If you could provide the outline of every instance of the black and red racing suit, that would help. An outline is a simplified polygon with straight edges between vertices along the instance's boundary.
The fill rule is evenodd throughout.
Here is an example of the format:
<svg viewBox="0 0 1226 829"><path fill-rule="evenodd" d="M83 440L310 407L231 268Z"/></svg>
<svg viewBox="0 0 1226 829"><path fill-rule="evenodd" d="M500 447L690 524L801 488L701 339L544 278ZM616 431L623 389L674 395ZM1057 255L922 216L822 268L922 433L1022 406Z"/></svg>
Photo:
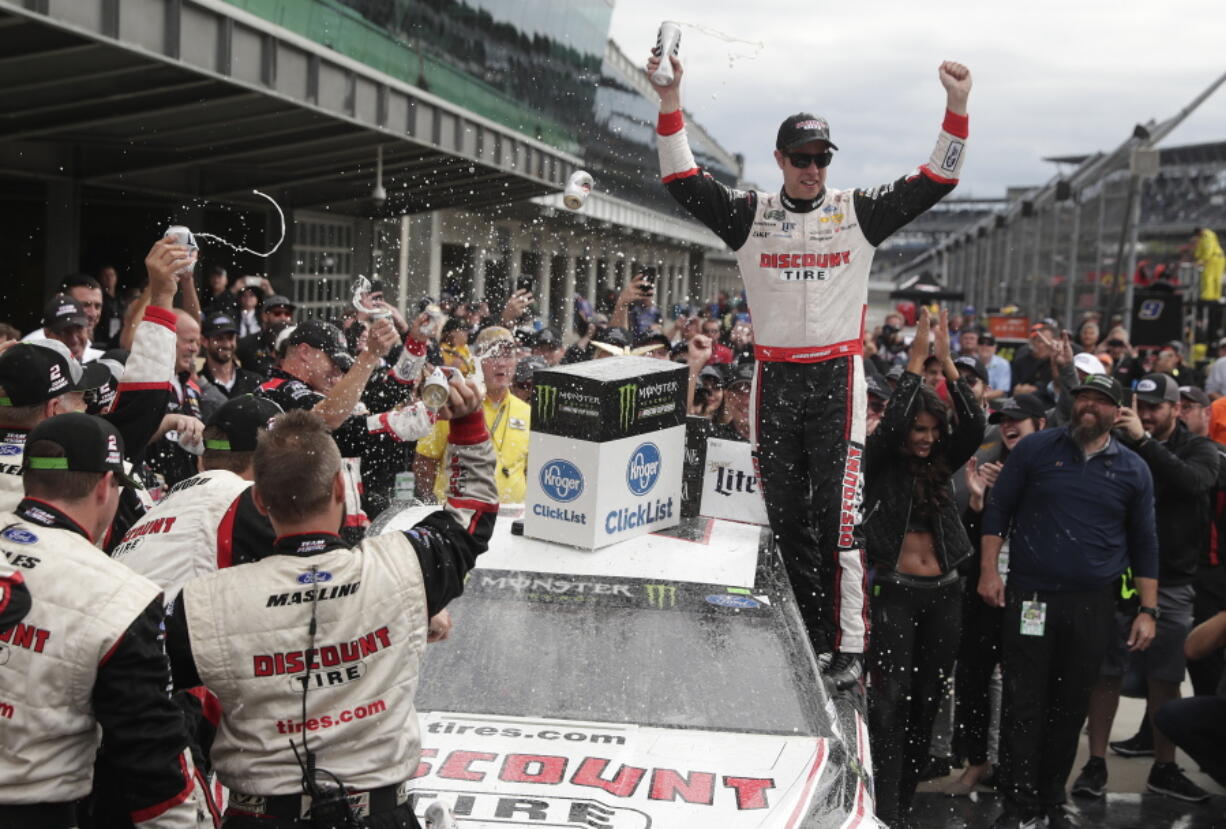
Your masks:
<svg viewBox="0 0 1226 829"><path fill-rule="evenodd" d="M862 356L869 270L877 246L956 187L969 120L948 110L930 162L894 182L870 189L826 190L812 202L792 199L785 194L733 190L698 168L690 151L681 111L660 114L657 137L663 180L671 195L734 250L753 316L757 365L751 401L751 432L771 525L816 652L864 653L868 631L864 547L859 526L866 402Z"/></svg>

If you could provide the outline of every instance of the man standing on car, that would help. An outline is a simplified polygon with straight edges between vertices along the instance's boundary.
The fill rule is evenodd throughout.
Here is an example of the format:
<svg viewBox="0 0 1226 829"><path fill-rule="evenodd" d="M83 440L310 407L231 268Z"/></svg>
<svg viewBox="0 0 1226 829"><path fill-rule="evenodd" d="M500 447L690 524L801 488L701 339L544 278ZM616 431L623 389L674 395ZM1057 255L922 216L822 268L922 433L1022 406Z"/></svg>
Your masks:
<svg viewBox="0 0 1226 829"><path fill-rule="evenodd" d="M1004 608L1002 654L1004 683L999 768L1005 807L994 829L1016 829L1042 825L1057 829L1076 825L1064 809L1065 785L1075 759L1081 729L1111 634L1120 577L1130 566L1140 595L1139 609L1131 623L1127 645L1133 651L1145 650L1154 638L1158 596L1158 556L1153 503L1153 481L1146 463L1112 434L1124 393L1118 381L1103 374L1089 375L1073 390L1073 418L1069 426L1033 433L1015 445L991 490L983 516L979 594L991 606ZM997 565L1006 533L1010 541L1008 582L1005 586Z"/></svg>
<svg viewBox="0 0 1226 829"><path fill-rule="evenodd" d="M298 410L279 417L259 441L254 458L254 501L270 518L278 539L266 559L189 581L167 623L167 643L176 687L207 686L221 700L221 723L210 754L219 778L231 791L225 826L230 828L325 825L325 815L314 813L322 787L345 786L357 817L374 829L417 827L407 786L421 758L419 727L413 703L429 619L462 593L465 576L486 549L497 516L494 457L475 382L456 378L440 417L451 420L449 486L445 505L408 531L385 533L350 549L338 535L346 503L340 453L318 414Z"/></svg>
<svg viewBox="0 0 1226 829"><path fill-rule="evenodd" d="M775 158L785 180L779 193L733 191L697 167L686 138L680 95L682 65L670 55L675 80L666 85L653 85L660 97L658 145L663 181L672 196L734 249L756 325L757 370L751 412L753 438L772 530L783 555L809 635L830 680L840 689L854 686L862 674L868 624L864 546L859 526L866 401L862 357L868 276L876 246L956 187L968 130L966 105L971 85L970 70L955 62L942 63L937 73L947 95L944 121L931 159L913 173L882 186L864 190L827 190L825 177L835 149L826 120L803 112L789 117L778 127ZM648 77L661 63L657 55L648 61Z"/></svg>

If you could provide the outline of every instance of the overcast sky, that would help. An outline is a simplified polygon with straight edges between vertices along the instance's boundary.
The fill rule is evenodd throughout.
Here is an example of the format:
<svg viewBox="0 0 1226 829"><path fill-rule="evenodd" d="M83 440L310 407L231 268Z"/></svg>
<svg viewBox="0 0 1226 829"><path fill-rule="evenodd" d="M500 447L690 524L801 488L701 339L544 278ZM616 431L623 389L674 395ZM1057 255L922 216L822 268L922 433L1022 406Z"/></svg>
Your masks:
<svg viewBox="0 0 1226 829"><path fill-rule="evenodd" d="M935 70L944 58L969 65L975 81L969 104L971 130L959 196L1000 197L1007 186L1041 184L1057 171L1042 157L1112 149L1131 133L1134 123L1170 117L1226 70L1226 7L1218 0L1148 2L1083 0L1010 2L911 2L867 0L839 4L809 0L752 0L736 3L701 0L615 0L611 36L629 56L646 60L661 19L692 23L766 45L754 59L731 58L757 51L683 26L681 56L686 65L683 104L728 150L746 155L746 177L769 190L779 185L779 174L771 154L778 123L791 113L805 109L827 118L839 151L829 179L834 187L865 186L886 182L927 160L943 111L944 95ZM1165 141L1162 146L1226 140L1226 84Z"/></svg>

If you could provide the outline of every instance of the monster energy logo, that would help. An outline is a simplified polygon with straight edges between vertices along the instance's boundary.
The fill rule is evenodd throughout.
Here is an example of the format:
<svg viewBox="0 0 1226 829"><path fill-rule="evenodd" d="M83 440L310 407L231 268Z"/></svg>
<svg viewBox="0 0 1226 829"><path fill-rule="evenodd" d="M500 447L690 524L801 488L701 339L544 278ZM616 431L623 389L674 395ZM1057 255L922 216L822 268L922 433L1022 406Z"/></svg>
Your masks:
<svg viewBox="0 0 1226 829"><path fill-rule="evenodd" d="M1124 600L1128 600L1138 595L1138 590L1136 589L1131 566L1121 574L1120 589L1120 597Z"/></svg>
<svg viewBox="0 0 1226 829"><path fill-rule="evenodd" d="M619 422L622 430L628 431L633 423L636 408L638 388L637 384L630 383L619 387Z"/></svg>
<svg viewBox="0 0 1226 829"><path fill-rule="evenodd" d="M676 603L676 587L669 585L661 585L649 584L645 586L647 595L647 600L651 606L661 609L675 607Z"/></svg>
<svg viewBox="0 0 1226 829"><path fill-rule="evenodd" d="M555 416L557 407L558 391L556 387L545 385L537 385L535 390L537 405L537 418L542 421L549 421Z"/></svg>

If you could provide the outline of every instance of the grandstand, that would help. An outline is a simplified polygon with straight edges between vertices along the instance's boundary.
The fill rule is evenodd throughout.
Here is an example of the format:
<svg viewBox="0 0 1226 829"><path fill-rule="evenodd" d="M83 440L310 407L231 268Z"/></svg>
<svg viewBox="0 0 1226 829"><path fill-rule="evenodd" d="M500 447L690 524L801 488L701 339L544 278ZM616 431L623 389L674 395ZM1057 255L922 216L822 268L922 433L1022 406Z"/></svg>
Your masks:
<svg viewBox="0 0 1226 829"><path fill-rule="evenodd" d="M1125 141L1109 152L1046 159L1062 166L1059 173L1043 185L1013 190L1001 202L978 204L951 202L908 227L888 254L880 256L873 281L897 284L923 270L931 270L944 285L964 292L968 302L983 310L1016 303L1031 317L1051 316L1071 321L1082 311L1099 310L1107 316L1130 313L1134 285L1130 277L1141 262L1174 264L1197 226L1226 231L1226 141L1157 149L1159 144L1226 81L1224 73L1171 118L1136 125ZM1194 275L1185 267L1182 273L1190 283Z"/></svg>

